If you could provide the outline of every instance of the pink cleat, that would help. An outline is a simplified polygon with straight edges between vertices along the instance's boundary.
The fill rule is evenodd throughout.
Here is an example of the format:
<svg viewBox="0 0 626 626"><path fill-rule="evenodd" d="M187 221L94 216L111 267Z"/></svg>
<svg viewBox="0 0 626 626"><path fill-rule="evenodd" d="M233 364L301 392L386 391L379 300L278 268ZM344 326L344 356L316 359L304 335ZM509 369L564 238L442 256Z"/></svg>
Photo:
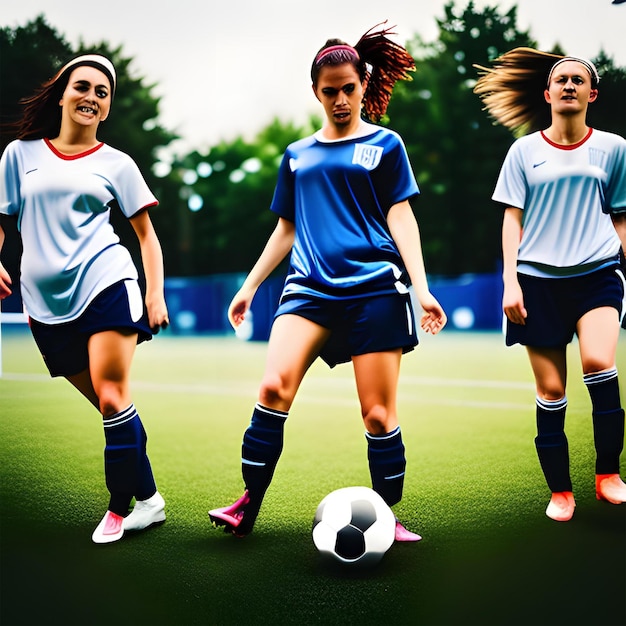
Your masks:
<svg viewBox="0 0 626 626"><path fill-rule="evenodd" d="M395 530L395 540L399 542L416 542L421 540L423 538L421 536L408 530L396 519Z"/></svg>
<svg viewBox="0 0 626 626"><path fill-rule="evenodd" d="M95 543L101 544L114 542L122 538L124 531L123 524L124 518L110 511L107 511L101 521L92 534L92 541Z"/></svg>
<svg viewBox="0 0 626 626"><path fill-rule="evenodd" d="M225 526L225 531L230 532L237 536L245 536L248 532L237 532L238 527L240 526L244 518L245 508L250 501L247 489L240 498L232 504L226 507L210 510L208 514L214 526ZM252 524L255 522L252 519Z"/></svg>
<svg viewBox="0 0 626 626"><path fill-rule="evenodd" d="M576 504L572 492L553 492L549 503L546 510L546 515L556 521L564 522L568 521L572 518Z"/></svg>
<svg viewBox="0 0 626 626"><path fill-rule="evenodd" d="M596 498L599 500L605 500L613 504L621 504L626 502L626 485L621 479L619 474L598 474L596 477Z"/></svg>

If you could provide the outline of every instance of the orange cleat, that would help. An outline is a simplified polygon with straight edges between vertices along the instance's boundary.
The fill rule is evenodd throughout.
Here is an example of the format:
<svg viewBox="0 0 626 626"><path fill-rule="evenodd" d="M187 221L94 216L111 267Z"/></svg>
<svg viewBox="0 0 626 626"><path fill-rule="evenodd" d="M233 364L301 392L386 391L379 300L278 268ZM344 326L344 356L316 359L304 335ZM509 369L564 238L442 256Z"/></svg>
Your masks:
<svg viewBox="0 0 626 626"><path fill-rule="evenodd" d="M621 479L619 474L596 474L596 498L599 500L605 500L613 504L621 504L626 502L626 485Z"/></svg>
<svg viewBox="0 0 626 626"><path fill-rule="evenodd" d="M546 515L556 521L564 522L568 521L572 518L576 504L574 498L573 493L568 491L569 492L553 492L549 503L546 510Z"/></svg>

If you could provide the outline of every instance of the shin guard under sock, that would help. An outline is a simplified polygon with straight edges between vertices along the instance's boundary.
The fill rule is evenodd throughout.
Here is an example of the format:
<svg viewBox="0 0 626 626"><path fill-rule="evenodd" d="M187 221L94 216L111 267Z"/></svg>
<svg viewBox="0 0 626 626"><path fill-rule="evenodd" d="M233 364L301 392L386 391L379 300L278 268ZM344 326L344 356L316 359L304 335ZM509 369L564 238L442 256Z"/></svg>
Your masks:
<svg viewBox="0 0 626 626"><path fill-rule="evenodd" d="M242 446L242 473L244 482L250 498L250 504L245 509L256 515L261 505L265 493L272 479L276 465L282 452L284 425L289 413L265 407L257 403L253 412L250 424L244 434Z"/></svg>
<svg viewBox="0 0 626 626"><path fill-rule="evenodd" d="M142 500L151 497L157 491L151 468L146 452L146 434L138 414L132 403L128 408L118 413L103 419L103 423L106 443L104 452L106 485L111 495L108 510L124 517L128 512L129 505L133 497Z"/></svg>
<svg viewBox="0 0 626 626"><path fill-rule="evenodd" d="M537 436L534 440L540 464L549 488L553 492L573 491L569 470L569 459L568 442L564 430L565 415L567 406L567 397L553 401L541 399L537 396L536 403Z"/></svg>
<svg viewBox="0 0 626 626"><path fill-rule="evenodd" d="M368 457L372 488L384 499L388 506L392 506L400 501L402 497L406 463L405 450L399 425L392 432L379 435L374 435L368 432L365 433L368 446Z"/></svg>
<svg viewBox="0 0 626 626"><path fill-rule="evenodd" d="M588 389L592 404L592 410L594 441L596 452L596 474L612 474L619 473L620 466L619 459L623 448L624 436L624 411L621 406L617 368L606 371L584 375L583 379Z"/></svg>

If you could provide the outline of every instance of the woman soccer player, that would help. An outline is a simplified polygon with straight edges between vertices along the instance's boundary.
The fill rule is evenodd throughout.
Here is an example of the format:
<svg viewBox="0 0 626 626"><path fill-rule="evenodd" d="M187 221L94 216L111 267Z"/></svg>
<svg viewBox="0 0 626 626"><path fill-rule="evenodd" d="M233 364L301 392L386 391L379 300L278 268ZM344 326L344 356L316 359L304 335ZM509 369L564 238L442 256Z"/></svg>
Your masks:
<svg viewBox="0 0 626 626"><path fill-rule="evenodd" d="M503 308L507 318L506 344L525 344L536 383L537 454L552 495L545 514L556 521L568 521L573 516L575 505L569 468L568 443L564 428L566 406L566 347L577 334L584 380L591 398L596 459L596 498L616 504L626 502L626 486L620 477L620 458L624 437L624 413L620 400L616 356L621 317L624 312L624 277L619 264L620 246L626 244L623 221L626 216L626 142L622 137L586 126L587 107L598 98L598 72L590 61L575 57L562 57L524 48L511 51L495 61L495 67L484 71L475 88L493 117L511 129L532 132L516 140L506 157L492 198L505 206L502 234L504 269Z"/></svg>
<svg viewBox="0 0 626 626"><path fill-rule="evenodd" d="M129 377L135 346L169 323L163 290L163 265L161 249L146 208L158 204L131 157L97 140L97 129L109 114L117 81L114 67L106 57L88 54L71 60L33 96L24 101L25 109L18 127L17 139L7 146L0 162L0 215L16 216L24 248L21 263L21 291L33 336L52 376L63 376L102 413L106 444L104 453L106 484L110 493L109 508L92 535L94 543L109 543L121 538L125 530L139 530L165 520L163 497L158 493L146 451L146 434L130 396ZM139 287L137 270L109 222L110 210L117 206L130 221L139 239L146 282L145 309ZM0 298L11 294L11 278L0 263ZM133 497L137 500L131 514L127 514ZM5 233L0 225L0 250Z"/></svg>
<svg viewBox="0 0 626 626"><path fill-rule="evenodd" d="M315 57L311 70L313 92L324 108L326 120L320 131L289 146L282 160L271 208L279 220L261 255L229 307L229 319L235 328L241 324L260 284L290 252L290 266L270 336L266 367L250 425L243 436L242 465L245 492L233 505L208 512L212 522L241 537L251 532L282 449L284 423L304 374L319 355L329 366L352 361L367 443L372 486L391 507L401 500L405 470L405 455L396 409L396 392L402 353L414 349L417 339L408 286L411 282L424 313L420 324L426 332L438 333L447 321L444 311L429 291L422 256L419 232L409 201L419 193L403 144L397 133L362 120L361 111L371 120L378 120L386 110L393 85L415 66L407 51L387 38L389 30L370 31L353 47L337 39L328 40ZM421 539L397 522L395 539L406 542Z"/></svg>

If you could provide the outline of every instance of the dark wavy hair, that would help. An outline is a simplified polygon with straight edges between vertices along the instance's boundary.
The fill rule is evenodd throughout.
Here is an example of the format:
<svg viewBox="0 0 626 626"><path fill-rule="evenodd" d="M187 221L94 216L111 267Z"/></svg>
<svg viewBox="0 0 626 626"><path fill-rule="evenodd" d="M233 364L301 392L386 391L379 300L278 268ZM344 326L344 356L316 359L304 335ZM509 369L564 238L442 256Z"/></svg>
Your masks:
<svg viewBox="0 0 626 626"><path fill-rule="evenodd" d="M24 140L48 138L53 138L59 135L61 124L61 109L59 105L69 79L69 73L64 80L56 76L43 83L31 96L21 99L19 103L24 106L21 118L15 124L16 138Z"/></svg>
<svg viewBox="0 0 626 626"><path fill-rule="evenodd" d="M415 70L414 60L404 47L388 39L387 35L393 34L393 27L374 30L387 22L383 22L369 29L353 47L338 39L329 39L317 53L311 67L311 80L316 85L322 67L352 63L362 83L367 77L368 81L363 100L363 113L370 121L377 121L385 114L395 83L399 80L411 80L410 72ZM332 47L327 54L323 52Z"/></svg>

